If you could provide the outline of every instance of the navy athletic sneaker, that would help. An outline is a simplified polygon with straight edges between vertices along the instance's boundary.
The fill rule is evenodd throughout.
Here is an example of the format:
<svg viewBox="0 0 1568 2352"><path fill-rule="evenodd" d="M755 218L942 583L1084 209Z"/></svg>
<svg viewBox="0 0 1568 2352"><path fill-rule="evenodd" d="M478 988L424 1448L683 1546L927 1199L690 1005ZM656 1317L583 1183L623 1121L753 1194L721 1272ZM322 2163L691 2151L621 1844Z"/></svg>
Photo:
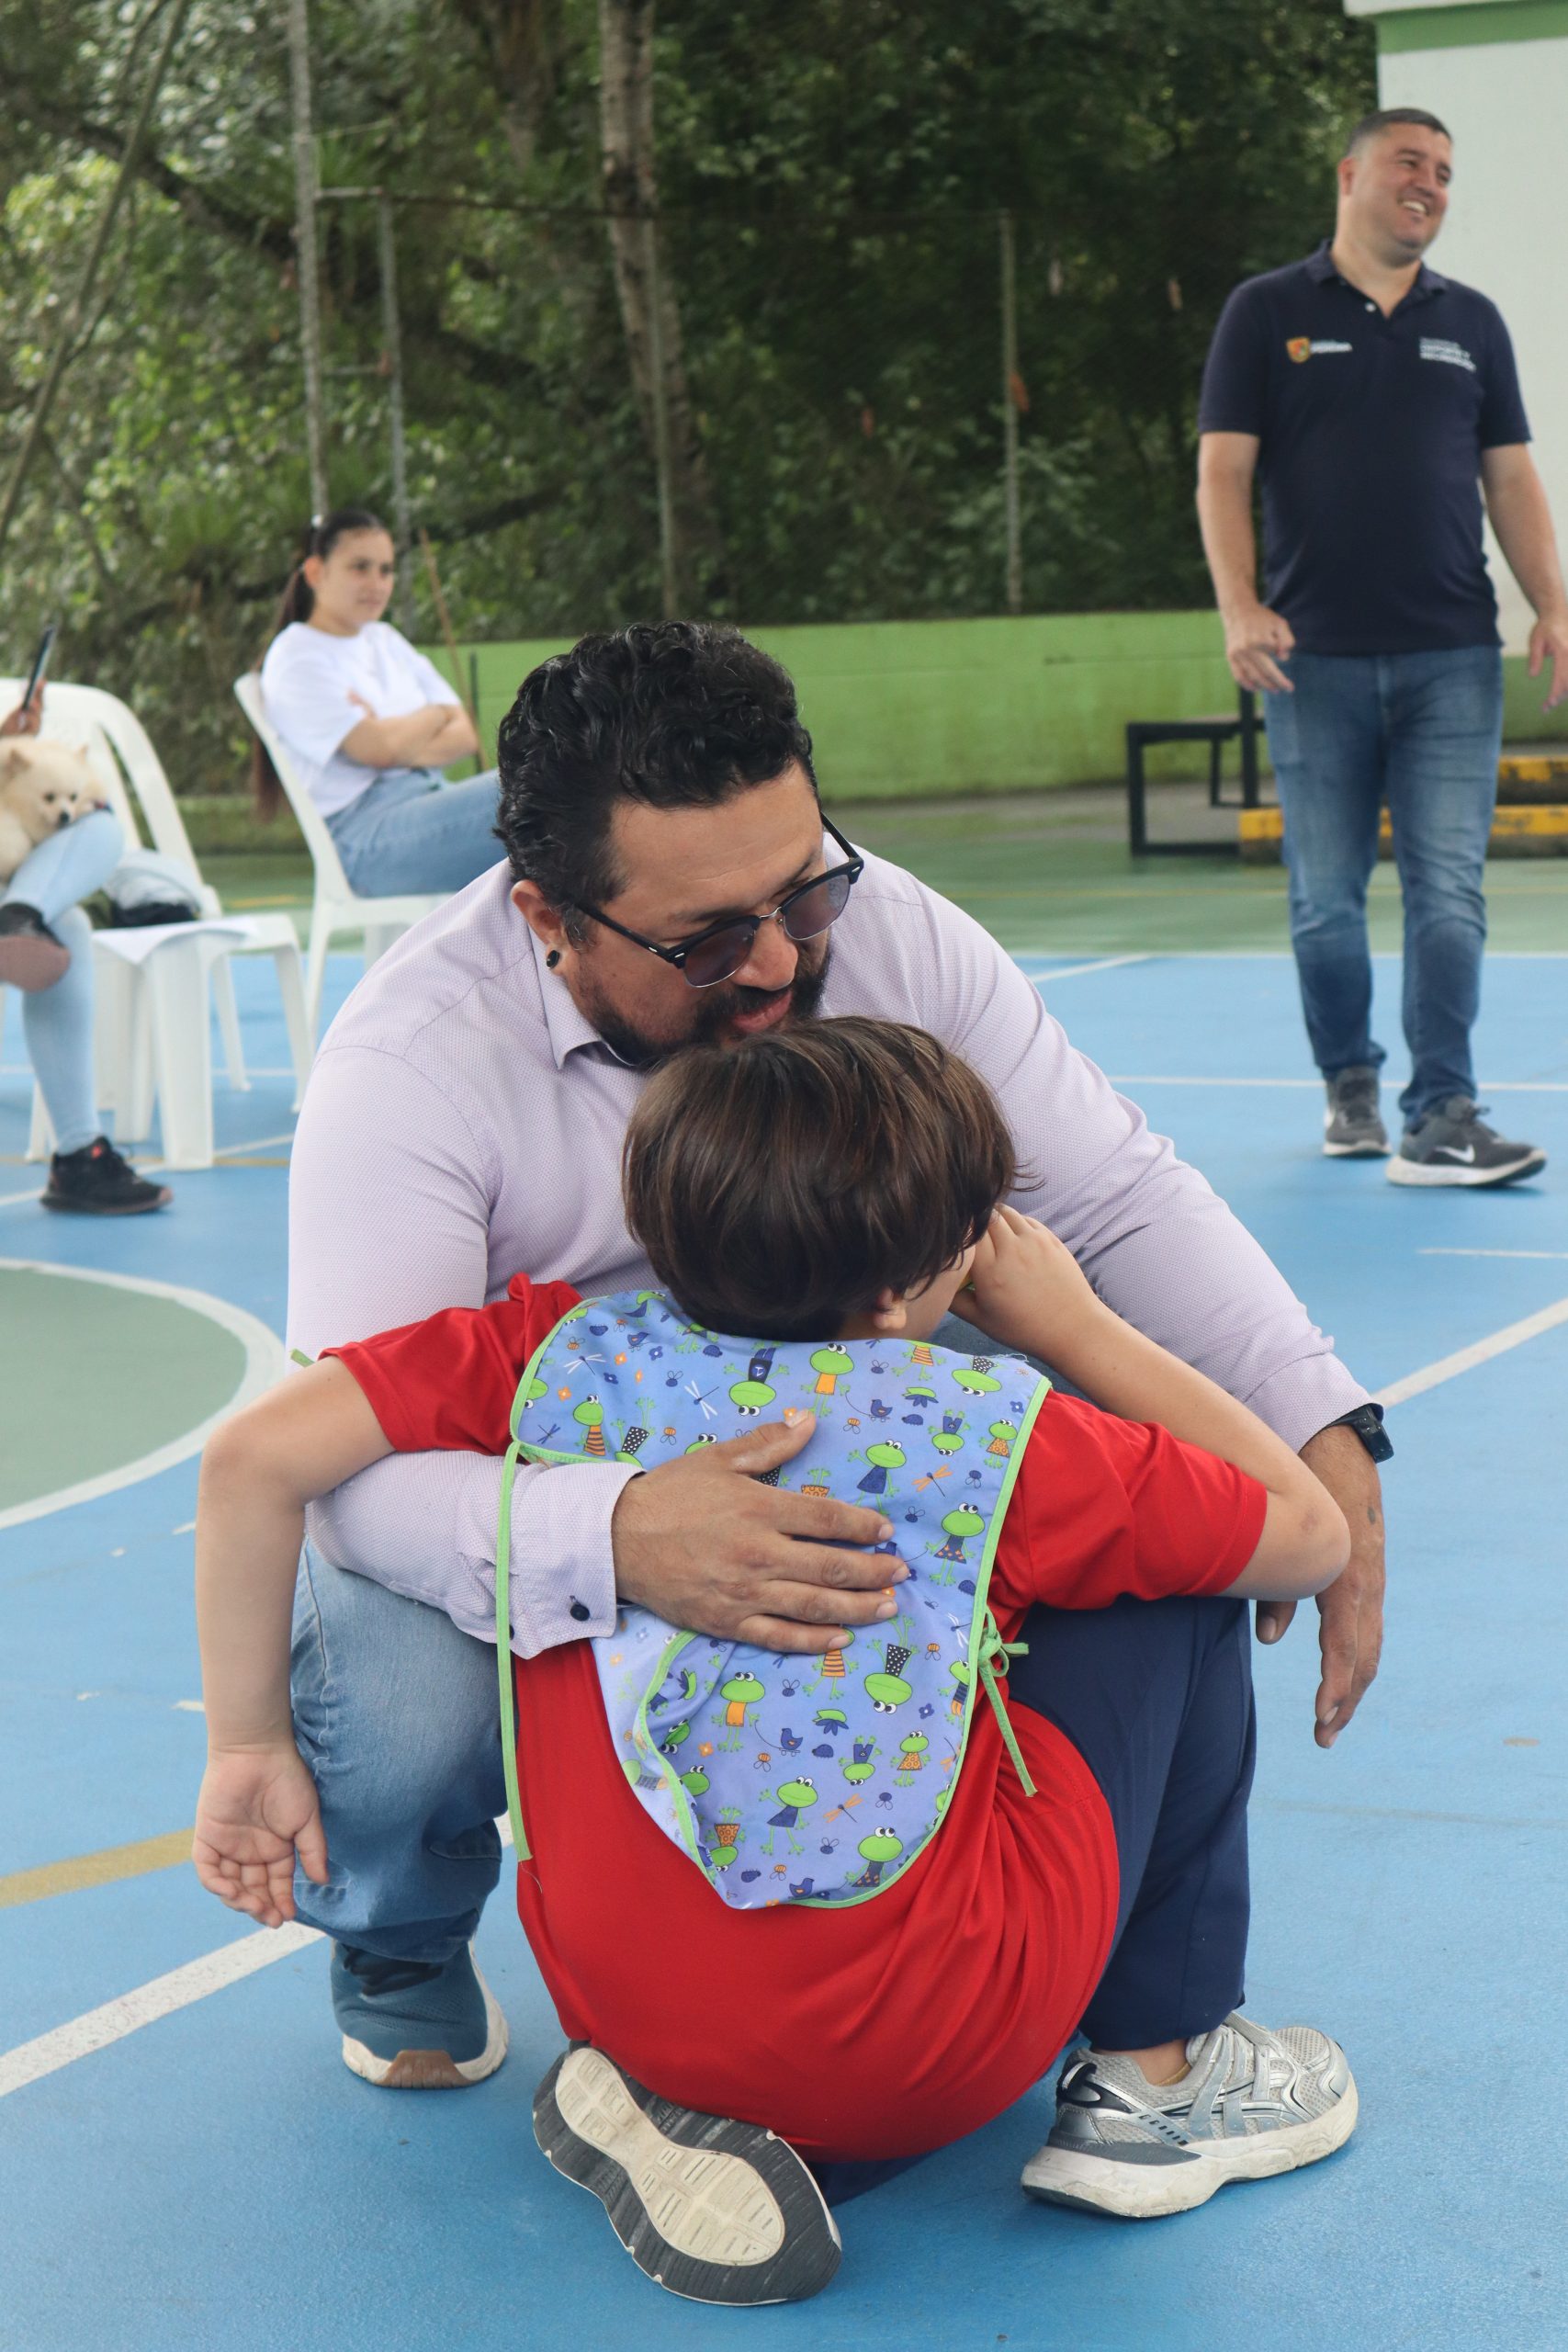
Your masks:
<svg viewBox="0 0 1568 2352"><path fill-rule="evenodd" d="M601 2199L620 2242L647 2276L673 2294L716 2305L761 2305L806 2299L828 2284L841 2260L839 2233L813 2174L787 2143L763 2127L702 2114L655 2096L600 2050L574 2043L548 2073L535 2094L535 2137L554 2167Z"/></svg>
<svg viewBox="0 0 1568 2352"><path fill-rule="evenodd" d="M447 1963L389 1960L347 1944L333 1945L331 1976L333 2005L342 2032L344 2063L367 2081L385 2087L420 2089L469 2086L495 2072L507 2053L508 2026L467 1947Z"/></svg>

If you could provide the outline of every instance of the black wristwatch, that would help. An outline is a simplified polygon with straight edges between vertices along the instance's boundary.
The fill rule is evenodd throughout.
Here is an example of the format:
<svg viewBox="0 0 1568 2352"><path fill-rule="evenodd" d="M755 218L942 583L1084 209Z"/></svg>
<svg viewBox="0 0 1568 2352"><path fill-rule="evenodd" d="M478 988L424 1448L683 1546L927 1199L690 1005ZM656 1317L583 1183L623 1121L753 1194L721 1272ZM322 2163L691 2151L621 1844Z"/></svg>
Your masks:
<svg viewBox="0 0 1568 2352"><path fill-rule="evenodd" d="M1392 1457L1394 1450L1383 1426L1383 1408L1374 1404L1368 1404L1347 1413L1326 1426L1347 1428L1353 1431L1375 1463L1383 1463Z"/></svg>

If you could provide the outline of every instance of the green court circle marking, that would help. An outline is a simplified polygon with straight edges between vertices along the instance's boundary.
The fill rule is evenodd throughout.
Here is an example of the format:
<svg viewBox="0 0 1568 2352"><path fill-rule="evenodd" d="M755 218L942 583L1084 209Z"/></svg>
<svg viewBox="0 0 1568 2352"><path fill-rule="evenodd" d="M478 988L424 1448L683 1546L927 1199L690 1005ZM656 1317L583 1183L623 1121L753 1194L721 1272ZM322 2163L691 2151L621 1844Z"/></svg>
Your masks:
<svg viewBox="0 0 1568 2352"><path fill-rule="evenodd" d="M0 1474L0 1530L16 1526L144 1479L197 1453L218 1420L273 1385L287 1367L282 1342L259 1318L220 1298L192 1288L92 1269L0 1258L0 1314L10 1340L0 1371L0 1423L7 1434Z"/></svg>

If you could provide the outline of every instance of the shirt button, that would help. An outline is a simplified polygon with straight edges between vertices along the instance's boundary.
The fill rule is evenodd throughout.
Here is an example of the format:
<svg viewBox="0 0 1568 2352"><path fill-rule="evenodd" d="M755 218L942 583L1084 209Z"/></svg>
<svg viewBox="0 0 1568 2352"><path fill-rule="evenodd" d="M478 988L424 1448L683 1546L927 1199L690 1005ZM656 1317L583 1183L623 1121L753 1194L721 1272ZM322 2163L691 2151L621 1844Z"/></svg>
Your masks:
<svg viewBox="0 0 1568 2352"><path fill-rule="evenodd" d="M1375 309L1375 304L1369 300L1365 305L1366 310L1370 312Z"/></svg>

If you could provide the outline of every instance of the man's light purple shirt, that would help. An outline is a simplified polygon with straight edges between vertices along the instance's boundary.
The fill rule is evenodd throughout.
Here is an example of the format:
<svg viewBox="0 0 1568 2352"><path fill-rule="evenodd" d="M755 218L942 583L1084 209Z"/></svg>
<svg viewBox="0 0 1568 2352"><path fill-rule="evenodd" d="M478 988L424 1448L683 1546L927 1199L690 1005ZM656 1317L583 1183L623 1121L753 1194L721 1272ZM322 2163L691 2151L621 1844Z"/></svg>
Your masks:
<svg viewBox="0 0 1568 2352"><path fill-rule="evenodd" d="M499 865L404 936L356 988L322 1044L300 1114L291 1171L289 1345L310 1354L450 1308L497 1300L517 1272L600 1294L648 1283L651 1270L626 1229L619 1190L621 1140L644 1080L615 1059L582 1015L509 897L509 871ZM985 1074L1006 1109L1026 1177L1013 1201L1065 1240L1111 1307L1256 1410L1292 1448L1367 1398L1266 1255L1206 1182L1069 1042L1033 987L981 926L898 867L872 856L835 930L823 1013L871 1013L925 1026ZM386 1460L313 1509L310 1532L328 1559L446 1611L467 1632L493 1639L495 1534L502 1463L479 1455L434 1453ZM590 1464L520 1471L512 1522L512 1644L524 1656L611 1628L615 1612L609 1519L630 1466Z"/></svg>

